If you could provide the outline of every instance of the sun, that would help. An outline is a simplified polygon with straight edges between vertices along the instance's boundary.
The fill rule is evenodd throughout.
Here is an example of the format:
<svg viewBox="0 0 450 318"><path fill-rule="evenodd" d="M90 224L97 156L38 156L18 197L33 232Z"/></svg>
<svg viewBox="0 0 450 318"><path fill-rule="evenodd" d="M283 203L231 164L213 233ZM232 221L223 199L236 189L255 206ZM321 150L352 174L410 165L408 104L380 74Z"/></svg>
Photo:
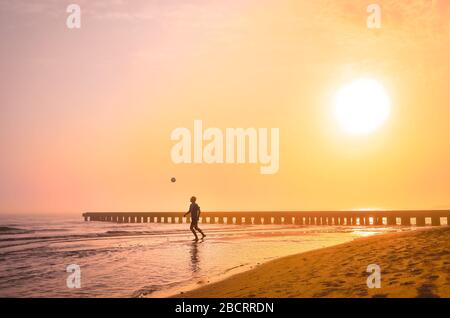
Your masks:
<svg viewBox="0 0 450 318"><path fill-rule="evenodd" d="M342 87L337 93L335 100L335 116L340 126L347 132L353 134L367 134L373 132L384 124L389 117L391 104L390 100L383 86L376 80L367 78L363 78L354 81Z"/></svg>

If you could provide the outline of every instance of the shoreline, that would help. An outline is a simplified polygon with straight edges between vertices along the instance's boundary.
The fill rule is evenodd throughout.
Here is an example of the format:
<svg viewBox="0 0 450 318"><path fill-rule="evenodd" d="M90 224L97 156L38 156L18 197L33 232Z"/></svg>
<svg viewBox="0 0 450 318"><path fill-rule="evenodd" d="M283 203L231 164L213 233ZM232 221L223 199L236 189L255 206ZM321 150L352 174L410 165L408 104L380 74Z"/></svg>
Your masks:
<svg viewBox="0 0 450 318"><path fill-rule="evenodd" d="M323 297L327 298L348 297L450 297L450 226L435 228L415 228L411 231L381 234L368 237L355 238L351 241L270 260L250 269L187 291L167 296L175 298L284 298ZM371 264L378 264L381 269L381 288L368 289L367 284L368 273L367 266Z"/></svg>
<svg viewBox="0 0 450 318"><path fill-rule="evenodd" d="M289 253L282 255L274 255L267 257L258 259L251 262L243 262L232 267L226 268L223 272L200 276L183 282L175 283L171 284L165 288L158 290L135 294L140 298L168 298L175 297L212 284L217 283L242 273L250 271L269 262L286 257L320 249L350 242L361 237L361 233L352 237L347 237L335 238L331 241L326 240L327 244L320 244L316 243L316 246L308 246L310 243L303 246L300 251ZM375 230L370 236L374 236L383 235L384 231ZM399 228L395 231L409 231L414 230L413 228L403 229ZM340 231L336 230L335 234L342 233ZM321 234L325 237L329 234L323 233ZM264 236L271 237L265 233ZM295 234L297 238L298 233ZM294 229L298 229L296 226Z"/></svg>
<svg viewBox="0 0 450 318"><path fill-rule="evenodd" d="M227 270L223 273L218 275L201 277L197 280L178 285L170 288L159 291L155 291L147 294L145 293L138 296L138 298L173 298L178 295L182 295L198 289L204 287L220 282L233 277L240 274L245 273L254 269L260 265L259 263L257 264L243 264ZM260 264L265 264L265 262ZM271 260L266 261L270 262Z"/></svg>

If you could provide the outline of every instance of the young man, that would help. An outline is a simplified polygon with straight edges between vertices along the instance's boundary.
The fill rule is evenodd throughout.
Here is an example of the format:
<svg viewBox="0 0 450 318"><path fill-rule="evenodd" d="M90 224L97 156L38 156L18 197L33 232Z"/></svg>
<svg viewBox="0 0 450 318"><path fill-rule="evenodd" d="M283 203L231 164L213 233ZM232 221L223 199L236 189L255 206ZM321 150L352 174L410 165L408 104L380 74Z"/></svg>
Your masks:
<svg viewBox="0 0 450 318"><path fill-rule="evenodd" d="M191 222L190 229L193 233L195 237L195 240L199 240L196 232L194 231L197 230L202 235L202 239L206 236L198 226L198 222L200 214L201 213L200 208L196 202L196 197L194 196L190 199L191 205L190 203L189 211L183 216L187 216L190 212L191 216Z"/></svg>

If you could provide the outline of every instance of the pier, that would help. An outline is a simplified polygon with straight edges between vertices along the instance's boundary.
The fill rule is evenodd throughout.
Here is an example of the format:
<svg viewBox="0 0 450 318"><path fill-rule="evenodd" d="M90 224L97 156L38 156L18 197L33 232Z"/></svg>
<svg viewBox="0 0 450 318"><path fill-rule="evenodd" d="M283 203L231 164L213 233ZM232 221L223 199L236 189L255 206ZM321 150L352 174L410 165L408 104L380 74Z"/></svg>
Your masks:
<svg viewBox="0 0 450 318"><path fill-rule="evenodd" d="M413 225L418 226L438 226L450 224L450 210L400 210L380 211L309 211L237 212L202 212L200 216L199 223L205 224L228 224L265 225L272 224L299 225L360 226L409 226ZM84 221L96 221L120 223L191 223L190 217L184 217L184 212L88 212L83 213Z"/></svg>

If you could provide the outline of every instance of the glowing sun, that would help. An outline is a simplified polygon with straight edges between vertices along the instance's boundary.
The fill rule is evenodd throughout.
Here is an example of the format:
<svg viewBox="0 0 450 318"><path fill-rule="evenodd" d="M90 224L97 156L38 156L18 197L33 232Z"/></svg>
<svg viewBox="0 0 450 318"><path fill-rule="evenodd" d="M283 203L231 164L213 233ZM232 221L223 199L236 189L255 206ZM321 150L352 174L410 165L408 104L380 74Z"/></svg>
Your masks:
<svg viewBox="0 0 450 318"><path fill-rule="evenodd" d="M390 110L391 102L384 88L378 81L371 79L358 79L342 87L337 93L335 101L335 115L338 122L343 129L348 132L354 134L367 134L374 131L383 125L390 115Z"/></svg>

